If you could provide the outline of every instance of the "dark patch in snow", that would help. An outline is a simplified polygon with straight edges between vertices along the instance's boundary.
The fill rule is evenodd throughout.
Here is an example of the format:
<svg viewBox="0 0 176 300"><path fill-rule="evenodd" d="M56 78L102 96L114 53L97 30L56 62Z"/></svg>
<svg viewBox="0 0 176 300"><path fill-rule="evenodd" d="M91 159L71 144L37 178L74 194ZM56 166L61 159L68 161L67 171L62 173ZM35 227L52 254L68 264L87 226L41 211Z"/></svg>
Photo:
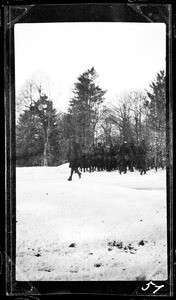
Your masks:
<svg viewBox="0 0 176 300"><path fill-rule="evenodd" d="M93 265L95 266L93 267L101 267L102 265L102 263L98 263Z"/></svg>
<svg viewBox="0 0 176 300"><path fill-rule="evenodd" d="M109 242L108 245L109 246L114 247L118 247L116 248L122 249L123 247L123 242L117 242L114 240L113 242Z"/></svg>
<svg viewBox="0 0 176 300"><path fill-rule="evenodd" d="M142 219L139 221L144 221Z"/></svg>
<svg viewBox="0 0 176 300"><path fill-rule="evenodd" d="M122 249L123 247L123 243L121 242L119 243L117 243L116 246L117 248Z"/></svg>
<svg viewBox="0 0 176 300"><path fill-rule="evenodd" d="M138 250L134 248L130 242L129 244L125 246L124 247L123 242L119 242L113 241L114 242L109 242L108 245L112 247L118 247L116 248L121 249L125 251L125 252L129 252L130 250L130 253L134 254L137 252L133 252L131 251L136 251ZM113 248L108 248L108 251L111 251L112 249Z"/></svg>
<svg viewBox="0 0 176 300"><path fill-rule="evenodd" d="M42 254L38 253L34 255L37 257L40 257L41 255Z"/></svg>
<svg viewBox="0 0 176 300"><path fill-rule="evenodd" d="M138 244L138 245L142 246L146 245L144 244L147 243L147 241L141 240Z"/></svg>
<svg viewBox="0 0 176 300"><path fill-rule="evenodd" d="M93 253L89 253L89 255L93 255Z"/></svg>
<svg viewBox="0 0 176 300"><path fill-rule="evenodd" d="M137 276L136 279L138 281L146 281L146 276L144 275L139 275L141 276Z"/></svg>
<svg viewBox="0 0 176 300"><path fill-rule="evenodd" d="M130 245L132 244L129 244L128 247L129 250L131 250L135 248Z"/></svg>
<svg viewBox="0 0 176 300"><path fill-rule="evenodd" d="M68 246L70 247L76 247L76 243L73 243Z"/></svg>

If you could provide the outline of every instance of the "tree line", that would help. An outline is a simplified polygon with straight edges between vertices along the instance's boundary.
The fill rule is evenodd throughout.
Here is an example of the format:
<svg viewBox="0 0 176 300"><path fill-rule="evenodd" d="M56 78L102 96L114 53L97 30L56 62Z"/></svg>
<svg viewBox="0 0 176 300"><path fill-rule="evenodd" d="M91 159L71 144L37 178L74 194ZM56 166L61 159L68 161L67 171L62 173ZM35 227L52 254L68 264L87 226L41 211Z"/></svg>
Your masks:
<svg viewBox="0 0 176 300"><path fill-rule="evenodd" d="M155 153L156 159L159 153L166 157L166 78L164 70L159 71L151 83L148 91L132 91L126 94L117 101L118 104L104 105L105 96L107 91L100 88L98 82L98 75L94 67L92 67L79 76L74 84L72 96L69 102L68 111L65 113L56 111L54 107L53 102L45 92L42 84L30 79L21 90L16 100L16 166L56 166L66 162L69 142L70 137L74 135L79 143L81 148L84 153L88 152L100 142L106 146L109 144L120 144L125 140L130 143L139 144L143 138L151 150Z"/></svg>

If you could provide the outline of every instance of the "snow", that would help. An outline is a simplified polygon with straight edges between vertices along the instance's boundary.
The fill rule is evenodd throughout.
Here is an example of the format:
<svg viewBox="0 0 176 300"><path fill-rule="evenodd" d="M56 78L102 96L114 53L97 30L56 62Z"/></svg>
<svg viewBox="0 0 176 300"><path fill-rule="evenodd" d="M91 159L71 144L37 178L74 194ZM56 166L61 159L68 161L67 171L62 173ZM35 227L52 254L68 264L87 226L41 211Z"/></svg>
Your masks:
<svg viewBox="0 0 176 300"><path fill-rule="evenodd" d="M167 230L166 199L166 170L151 170L141 176L138 171L120 175L118 171L108 172L83 172L81 180L75 173L72 181L67 181L70 171L68 164L57 167L36 167L16 168L16 175L17 236L16 251L16 281L108 281L163 280L167 280Z"/></svg>

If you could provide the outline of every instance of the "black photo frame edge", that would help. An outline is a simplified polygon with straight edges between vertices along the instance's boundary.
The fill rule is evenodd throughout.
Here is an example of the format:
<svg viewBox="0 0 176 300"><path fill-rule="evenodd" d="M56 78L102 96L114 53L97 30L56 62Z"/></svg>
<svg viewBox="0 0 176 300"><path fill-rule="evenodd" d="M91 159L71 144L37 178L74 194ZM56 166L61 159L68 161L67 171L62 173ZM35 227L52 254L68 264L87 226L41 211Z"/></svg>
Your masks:
<svg viewBox="0 0 176 300"><path fill-rule="evenodd" d="M103 294L123 296L145 296L141 292L141 287L146 285L146 282L104 282L28 282L15 282L15 247L16 223L15 184L16 180L15 173L15 87L14 81L15 77L14 48L14 26L16 23L29 22L29 19L35 22L37 13L43 9L50 9L50 13L46 12L45 16L41 13L43 19L38 22L48 21L46 22L56 21L58 14L54 17L53 12L57 7L58 11L62 9L62 21L76 22L84 21L85 22L95 19L95 11L98 12L98 18L96 14L96 22L108 22L106 21L116 22L117 18L116 14L112 12L113 8L122 5L129 9L129 3L117 4L68 4L48 5L39 3L33 6L27 5L29 9L29 14L19 14L20 18L13 16L19 8L23 13L26 5L19 5L4 6L3 10L4 22L4 85L5 111L5 168L6 172L5 177L5 250L5 273L6 295L25 296L30 295L55 294ZM172 124L173 116L173 82L172 78L173 74L173 61L172 46L173 34L172 30L173 24L173 16L172 5L168 4L170 8L169 24L166 24L167 28L167 67L166 71L167 77L167 95L168 99L167 106L167 142L170 148L167 157L168 163L167 171L168 201L167 213L170 218L168 218L168 237L169 257L168 262L169 278L166 283L165 294L162 292L159 296L173 296L173 249L173 196L172 192L173 184L173 172L172 167L173 153L172 149L173 131ZM136 17L136 11L130 8L130 12L135 11L135 17L132 18L134 22L146 22L146 19L141 16ZM77 7L82 7L78 14ZM157 282L159 286L164 282ZM145 294L146 297L152 294ZM101 11L100 7L104 8ZM75 8L77 12L75 15ZM87 6L85 11L85 5Z"/></svg>

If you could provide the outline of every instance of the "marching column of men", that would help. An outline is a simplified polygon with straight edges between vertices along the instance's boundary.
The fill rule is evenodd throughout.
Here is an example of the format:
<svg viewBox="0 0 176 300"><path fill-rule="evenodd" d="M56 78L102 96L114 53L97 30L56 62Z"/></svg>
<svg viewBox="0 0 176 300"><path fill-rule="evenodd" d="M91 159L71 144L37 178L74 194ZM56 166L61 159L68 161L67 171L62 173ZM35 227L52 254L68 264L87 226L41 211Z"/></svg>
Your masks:
<svg viewBox="0 0 176 300"><path fill-rule="evenodd" d="M110 144L106 146L99 142L97 146L92 147L86 152L82 152L80 147L78 143L72 138L71 144L69 148L68 159L70 164L71 172L70 176L68 180L72 180L72 177L74 172L78 174L81 179L81 172L90 171L88 172L98 171L98 172L106 170L108 173L117 169L121 175L122 171L125 174L128 170L132 172L136 169L142 174L146 174L147 170L154 168L157 170L157 167L161 167L164 168L164 163L156 164L156 160L154 159L154 155L151 148L147 147L144 139L137 145L132 142L128 143L125 141L121 144Z"/></svg>

